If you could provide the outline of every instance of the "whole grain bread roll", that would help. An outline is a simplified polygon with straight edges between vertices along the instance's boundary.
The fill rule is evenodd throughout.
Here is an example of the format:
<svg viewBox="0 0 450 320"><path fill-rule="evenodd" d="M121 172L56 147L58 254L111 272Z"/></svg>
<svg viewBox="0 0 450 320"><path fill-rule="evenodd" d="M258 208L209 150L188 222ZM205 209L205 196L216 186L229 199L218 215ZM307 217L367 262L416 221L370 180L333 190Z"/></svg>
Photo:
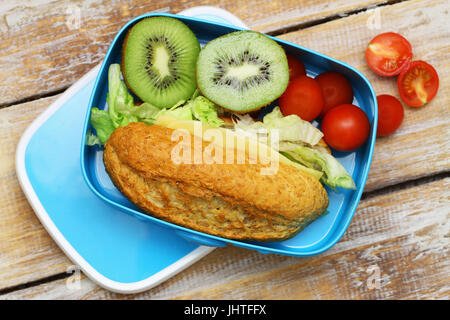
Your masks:
<svg viewBox="0 0 450 320"><path fill-rule="evenodd" d="M141 123L132 123L127 126L117 128L106 143L104 153L104 163L107 172L118 189L132 202L148 214L163 220L189 228L225 238L266 241L284 240L293 236L314 220L324 213L328 205L328 197L326 191L317 179L291 165L280 162L277 172L271 175L261 175L261 169L266 165L259 162L249 164L249 156L246 152L246 163L217 164L197 163L175 163L171 157L171 151L180 142L172 140L173 129ZM202 152L209 144L203 143ZM194 153L194 144L190 150Z"/></svg>

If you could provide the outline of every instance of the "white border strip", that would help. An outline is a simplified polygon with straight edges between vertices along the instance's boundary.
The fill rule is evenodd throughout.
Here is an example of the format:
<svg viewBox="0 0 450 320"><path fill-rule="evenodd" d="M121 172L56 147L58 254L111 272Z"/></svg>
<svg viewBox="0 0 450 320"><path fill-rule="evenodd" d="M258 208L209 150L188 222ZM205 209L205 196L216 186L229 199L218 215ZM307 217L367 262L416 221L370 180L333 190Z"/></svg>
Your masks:
<svg viewBox="0 0 450 320"><path fill-rule="evenodd" d="M56 226L42 205L33 188L28 178L25 166L25 153L29 142L37 130L62 106L76 93L91 81L95 79L100 69L100 65L98 65L90 71L67 90L38 117L31 124L26 130L22 136L17 147L15 158L17 176L23 191L42 224L50 235L72 262L79 266L84 273L93 281L99 285L109 290L120 293L135 293L147 290L163 282L183 270L215 249L214 247L201 246L169 266L146 279L140 281L129 283L125 283L114 281L104 276L91 266L71 245Z"/></svg>

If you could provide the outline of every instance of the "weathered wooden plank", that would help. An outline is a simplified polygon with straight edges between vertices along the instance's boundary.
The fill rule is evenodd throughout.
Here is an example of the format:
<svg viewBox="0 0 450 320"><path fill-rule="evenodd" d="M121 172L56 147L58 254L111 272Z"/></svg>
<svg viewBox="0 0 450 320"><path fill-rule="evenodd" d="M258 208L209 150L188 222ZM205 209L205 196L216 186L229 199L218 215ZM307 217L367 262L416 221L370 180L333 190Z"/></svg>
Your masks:
<svg viewBox="0 0 450 320"><path fill-rule="evenodd" d="M14 171L14 159L15 147L25 127L52 102L58 97L46 98L0 110L0 154L1 158L0 187L0 289L32 281L66 271L71 263L54 243L38 221L21 190ZM346 235L333 250L347 251L357 247L365 247L386 240L386 232L399 228L392 236L397 241L403 241L403 229L409 234L415 233L414 228L425 228L435 224L441 216L435 216L435 212L448 210L448 196L437 190L435 196L430 198L427 191L422 191L419 187L410 192L411 198L395 195L388 197L385 204L378 198L361 201L356 217ZM273 262L271 257L248 251L235 248L226 248L217 255L213 253L212 258L206 256L201 272L209 272L216 275L217 270L223 268L216 265L233 263L238 265L243 264L245 268L220 274L225 281L236 274L242 274L252 260L253 270L272 268L286 260L291 262L292 258L278 257ZM83 282L83 288L90 287L88 295L108 294L92 284L86 278ZM415 220L406 225L401 220L401 216L416 216L412 209L421 211L421 215ZM180 277L175 282L180 281L175 285L180 291L173 296L185 294L181 285L185 276L189 279L193 277L190 273ZM158 291L152 291L150 296L169 297ZM390 208L383 208L391 202L396 211L392 212ZM383 214L390 213L389 217L380 218L377 212ZM386 220L394 225L389 227L383 226ZM447 190L448 186L444 184L441 190ZM367 211L374 216L369 218ZM437 233L436 237L446 235ZM61 289L62 294L69 293ZM447 207L441 205L443 200ZM391 220L402 225L393 224ZM373 203L379 207L373 208ZM364 216L366 220L359 220ZM374 163L375 169L378 163ZM416 198L416 202L410 203ZM189 286L195 286L192 282ZM382 228L383 232L378 231Z"/></svg>
<svg viewBox="0 0 450 320"><path fill-rule="evenodd" d="M0 288L3 288L27 282L65 271L69 261L49 236L36 217L21 189L15 173L15 150L20 137L27 126L58 97L52 97L0 110Z"/></svg>
<svg viewBox="0 0 450 320"><path fill-rule="evenodd" d="M136 16L153 11L176 13L190 7L207 4L224 8L242 18L251 28L264 32L269 32L281 27L287 27L300 22L311 21L353 9L384 2L380 0L351 0L325 1L303 0L267 1L255 0L221 1L217 0L211 1L198 0L188 1L122 1L88 0L73 2L66 0L43 0L30 2L23 0L2 4L0 11L0 105L8 104L30 97L60 90L70 85L102 60L114 36L124 24Z"/></svg>
<svg viewBox="0 0 450 320"><path fill-rule="evenodd" d="M450 169L450 147L448 143L448 137L450 133L449 116L450 87L445 84L450 83L450 32L448 26L450 4L445 0L432 1L414 0L379 8L377 12L371 11L361 13L310 28L282 35L281 38L297 43L346 62L361 71L371 82L377 94L391 94L399 98L396 78L381 77L372 72L366 64L364 54L368 42L377 34L390 31L397 32L405 36L412 43L414 60L425 60L435 67L440 77L440 87L437 95L432 102L421 108L412 108L405 105L405 117L401 128L392 136L377 139L373 163L365 191L368 191L403 181ZM374 21L378 13L380 19L379 29L369 29L366 22Z"/></svg>
<svg viewBox="0 0 450 320"><path fill-rule="evenodd" d="M192 299L448 299L450 295L450 263L448 259L450 239L450 191L450 177L404 190L399 190L365 199L360 205L347 233L336 246L327 252L316 257L298 258L259 253L235 247L218 248L205 258L156 288L140 294L126 295L115 294L102 289L83 276L77 287L72 277L5 294L2 298L7 299Z"/></svg>
<svg viewBox="0 0 450 320"><path fill-rule="evenodd" d="M19 137L27 125L57 97L47 98L0 110L0 214L1 218L0 233L0 289L66 271L70 263L53 242L37 220L21 191L14 173L14 153ZM448 170L448 147L443 139L448 132L448 126L443 125L447 113L446 104L449 100L448 88L442 86L435 100L429 105L421 109L406 108L405 122L399 132L392 137L379 139L376 146L376 151L367 190L372 190L382 186L443 170ZM332 51L331 55L336 57L343 56L348 63L359 56L352 46L346 50L339 49L338 43L332 41L337 28L342 30L341 37L348 37L354 33L352 28L347 35L349 25L363 23L370 13L366 13L365 17L361 14L345 18L346 23L338 24L339 20L325 24L331 36L329 40ZM381 10L381 20L400 19L400 13L406 18L420 11L422 15L429 16L432 9L426 7L421 10L418 1L411 1L412 5L404 8L402 3L391 7L389 11ZM449 70L447 50L437 48L434 43L426 59L438 68L442 83L447 83ZM378 91L395 93L393 80L376 77L366 68L362 59L359 63L351 63L367 75ZM448 39L448 32L429 22L416 31L435 38L445 44ZM307 29L326 40L327 31L320 26ZM232 248L225 248L223 259L233 259L226 256L228 251L232 257L235 251L242 252L248 251ZM263 265L272 263L265 258L255 258L252 251L248 259L253 259ZM106 292L91 284L92 288L88 295L96 296L96 292L103 292L101 296L108 296ZM300 44L307 37L302 30L293 34ZM421 40L412 34L408 36L416 49ZM326 53L326 50L312 47L316 43L313 38L307 46ZM358 40L361 54L365 45L362 40ZM183 288L179 286L180 292L173 297L183 296ZM442 2L434 2L437 8L443 8ZM150 297L161 297L152 290ZM442 15L435 14L435 19L442 19ZM208 270L215 271L216 266L210 266ZM426 145L419 144L418 141L427 141ZM402 209L407 212L408 208L405 204ZM372 37L366 34L366 42ZM351 58L345 57L348 51ZM405 14L408 10L412 10L410 14ZM361 245L370 245L370 241ZM441 14L448 14L442 9ZM245 260L245 256L238 258ZM416 57L420 54L415 51Z"/></svg>

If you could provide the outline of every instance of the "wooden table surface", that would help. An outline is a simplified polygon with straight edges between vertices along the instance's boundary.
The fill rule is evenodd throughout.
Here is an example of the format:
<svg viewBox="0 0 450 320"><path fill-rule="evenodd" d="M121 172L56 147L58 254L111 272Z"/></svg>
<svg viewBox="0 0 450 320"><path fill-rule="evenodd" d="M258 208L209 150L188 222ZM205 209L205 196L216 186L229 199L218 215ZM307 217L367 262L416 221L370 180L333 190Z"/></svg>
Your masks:
<svg viewBox="0 0 450 320"><path fill-rule="evenodd" d="M375 0L299 0L269 1L257 0L217 1L190 0L132 1L82 0L73 2L61 0L15 1L0 0L0 299L450 299L450 264L449 253L450 231L450 149L449 144L450 84L450 5L448 0L379 1ZM379 33L390 31L399 32L411 42L415 59L426 60L437 69L440 79L440 89L434 100L423 108L405 107L405 119L400 129L390 137L377 139L372 167L362 199L348 230L338 244L328 251L315 257L299 258L260 253L231 246L217 249L201 260L157 287L139 294L121 295L103 289L81 274L80 286L75 290L66 284L72 280L71 263L41 225L21 190L15 173L14 156L17 144L26 127L72 84L102 60L112 39L121 27L133 17L152 11L176 13L190 7L207 4L222 7L240 17L252 29L280 37L346 62L360 70L371 82L377 94L391 94L398 97L395 80L378 76L369 70L364 59L364 51L370 39Z"/></svg>

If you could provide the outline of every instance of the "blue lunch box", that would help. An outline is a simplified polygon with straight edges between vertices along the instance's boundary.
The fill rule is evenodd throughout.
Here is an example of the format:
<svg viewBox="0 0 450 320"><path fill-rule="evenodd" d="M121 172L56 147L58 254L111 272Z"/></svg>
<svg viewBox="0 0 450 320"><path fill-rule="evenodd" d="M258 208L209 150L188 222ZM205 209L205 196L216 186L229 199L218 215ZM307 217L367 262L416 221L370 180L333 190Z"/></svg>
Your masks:
<svg viewBox="0 0 450 320"><path fill-rule="evenodd" d="M357 207L365 185L372 159L376 135L377 121L377 102L375 93L368 80L356 69L344 63L293 43L272 37L277 42L289 53L299 57L305 65L308 75L313 77L325 71L335 71L344 75L351 83L354 93L354 104L364 110L371 124L371 129L369 138L364 145L352 152L341 152L333 151L333 155L337 158L352 176L357 186L356 190L340 189L336 191L326 187L330 202L327 214L314 221L301 232L291 239L275 242L240 241L218 237L190 229L164 221L146 214L123 196L113 184L105 170L103 163L103 149L98 147L90 147L85 145L85 137L90 128L89 120L92 107L105 108L108 88L108 69L111 63L120 63L122 46L125 37L129 29L137 22L142 19L155 16L164 16L176 18L185 23L196 35L202 46L212 39L228 33L244 29L221 23L177 15L161 13L150 13L135 18L125 25L115 37L102 64L93 88L86 114L81 147L81 168L85 182L95 195L111 205L139 219L149 220L171 230L186 239L202 245L219 247L229 244L258 251L262 253L273 253L292 256L309 256L321 253L329 249L338 242L348 227Z"/></svg>

